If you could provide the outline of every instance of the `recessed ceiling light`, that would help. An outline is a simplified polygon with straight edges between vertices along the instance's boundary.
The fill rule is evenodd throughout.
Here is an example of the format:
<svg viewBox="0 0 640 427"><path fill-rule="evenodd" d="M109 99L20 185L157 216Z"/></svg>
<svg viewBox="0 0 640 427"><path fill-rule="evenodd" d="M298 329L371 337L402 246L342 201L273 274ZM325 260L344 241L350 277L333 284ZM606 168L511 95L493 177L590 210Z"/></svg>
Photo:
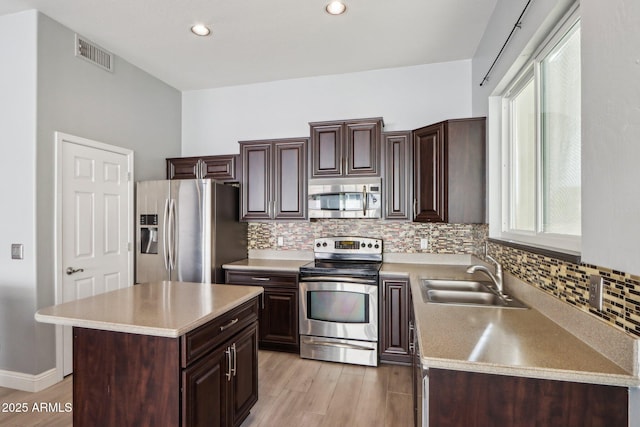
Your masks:
<svg viewBox="0 0 640 427"><path fill-rule="evenodd" d="M191 27L191 31L195 34L199 36L208 36L211 32L209 28L203 24L196 24Z"/></svg>
<svg viewBox="0 0 640 427"><path fill-rule="evenodd" d="M334 15L338 15L344 13L346 9L346 5L340 1L331 1L326 7L326 11L330 14Z"/></svg>

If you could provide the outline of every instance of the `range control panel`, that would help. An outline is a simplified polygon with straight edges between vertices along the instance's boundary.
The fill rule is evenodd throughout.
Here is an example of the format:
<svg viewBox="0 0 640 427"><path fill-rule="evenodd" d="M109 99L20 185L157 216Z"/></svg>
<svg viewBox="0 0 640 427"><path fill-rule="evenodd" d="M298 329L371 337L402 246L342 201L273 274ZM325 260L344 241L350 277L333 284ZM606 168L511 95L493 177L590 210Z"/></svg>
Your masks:
<svg viewBox="0 0 640 427"><path fill-rule="evenodd" d="M314 240L314 253L345 254L382 254L382 240L380 239L363 237L326 237L324 238L318 238Z"/></svg>

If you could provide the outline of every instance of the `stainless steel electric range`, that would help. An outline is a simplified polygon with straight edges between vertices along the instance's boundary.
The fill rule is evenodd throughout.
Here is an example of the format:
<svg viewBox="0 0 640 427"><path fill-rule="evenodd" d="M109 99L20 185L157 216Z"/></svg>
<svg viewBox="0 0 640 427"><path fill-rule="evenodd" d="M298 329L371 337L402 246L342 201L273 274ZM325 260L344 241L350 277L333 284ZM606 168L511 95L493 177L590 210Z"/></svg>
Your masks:
<svg viewBox="0 0 640 427"><path fill-rule="evenodd" d="M314 261L300 268L300 355L305 358L373 366L378 365L378 275L382 260L382 240L373 238L357 237L327 237L314 240Z"/></svg>

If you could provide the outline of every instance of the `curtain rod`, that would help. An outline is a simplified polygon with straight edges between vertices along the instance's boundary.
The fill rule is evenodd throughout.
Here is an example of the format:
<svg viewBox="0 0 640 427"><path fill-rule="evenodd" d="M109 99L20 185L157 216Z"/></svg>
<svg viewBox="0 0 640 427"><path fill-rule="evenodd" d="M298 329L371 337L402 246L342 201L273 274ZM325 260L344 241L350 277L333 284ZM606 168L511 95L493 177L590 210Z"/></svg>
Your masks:
<svg viewBox="0 0 640 427"><path fill-rule="evenodd" d="M505 48L509 42L516 29L519 29L523 26L521 21L532 0L528 0L525 6L513 27L502 47L493 62L479 86L483 86L484 83L487 82L490 74L503 52Z"/></svg>

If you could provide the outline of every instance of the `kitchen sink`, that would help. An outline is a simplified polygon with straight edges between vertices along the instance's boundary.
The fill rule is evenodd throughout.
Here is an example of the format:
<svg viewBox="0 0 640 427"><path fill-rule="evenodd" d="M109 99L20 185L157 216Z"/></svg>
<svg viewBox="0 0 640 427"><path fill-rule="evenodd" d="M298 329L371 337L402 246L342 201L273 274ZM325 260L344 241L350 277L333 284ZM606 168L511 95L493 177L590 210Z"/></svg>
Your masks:
<svg viewBox="0 0 640 427"><path fill-rule="evenodd" d="M457 291L474 291L490 292L488 288L491 284L491 282L485 282L469 280L441 279L422 279L421 285L428 290Z"/></svg>
<svg viewBox="0 0 640 427"><path fill-rule="evenodd" d="M511 308L517 308L524 309L528 308L525 304L518 300L504 295L500 295L492 287L491 282L487 282L468 280L428 279L423 279L420 284L423 302L430 303L482 307Z"/></svg>

